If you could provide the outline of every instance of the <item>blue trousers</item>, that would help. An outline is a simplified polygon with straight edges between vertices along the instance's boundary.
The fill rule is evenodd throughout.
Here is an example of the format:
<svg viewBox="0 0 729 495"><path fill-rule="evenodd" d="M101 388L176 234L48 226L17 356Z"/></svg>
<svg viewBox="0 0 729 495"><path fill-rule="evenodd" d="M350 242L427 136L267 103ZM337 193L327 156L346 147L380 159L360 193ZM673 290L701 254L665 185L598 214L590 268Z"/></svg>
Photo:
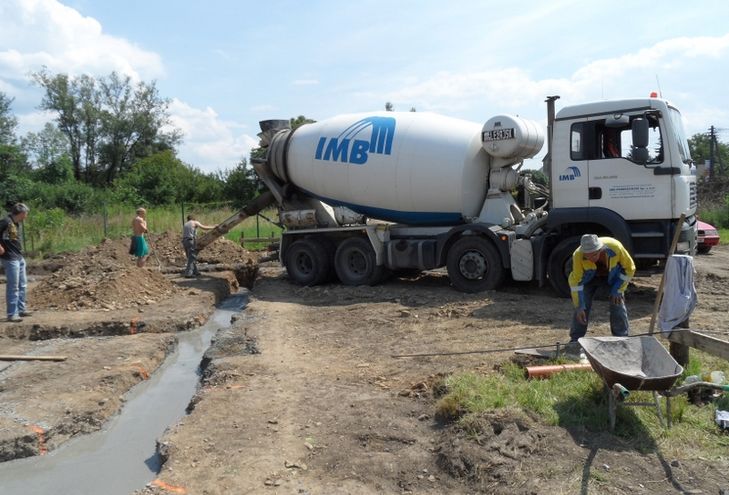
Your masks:
<svg viewBox="0 0 729 495"><path fill-rule="evenodd" d="M186 268L184 273L186 277L187 276L200 275L197 266L197 262L196 243L195 239L184 238L182 242L186 254L187 262Z"/></svg>
<svg viewBox="0 0 729 495"><path fill-rule="evenodd" d="M627 310L624 301L619 304L610 303L609 307L611 332L613 336L629 336L629 324ZM586 305L585 313L589 324L590 311L596 291L602 286L606 286L606 279L602 278L596 278L585 284L583 291ZM580 338L586 335L588 325L580 323L577 319L579 308L574 311L570 331L570 338L571 342L575 342Z"/></svg>
<svg viewBox="0 0 729 495"><path fill-rule="evenodd" d="M7 280L6 287L6 298L7 316L11 317L26 311L26 290L27 286L26 267L25 259L21 258L14 260L10 260L2 259L2 262Z"/></svg>

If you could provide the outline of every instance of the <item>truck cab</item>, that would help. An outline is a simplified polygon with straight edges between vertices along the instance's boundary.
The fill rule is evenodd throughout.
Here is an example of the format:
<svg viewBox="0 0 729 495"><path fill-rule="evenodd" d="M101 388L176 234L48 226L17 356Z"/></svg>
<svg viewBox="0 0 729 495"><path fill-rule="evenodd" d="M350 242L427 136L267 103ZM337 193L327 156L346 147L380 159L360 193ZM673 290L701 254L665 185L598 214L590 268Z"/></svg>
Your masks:
<svg viewBox="0 0 729 495"><path fill-rule="evenodd" d="M696 235L696 178L690 172L691 159L680 113L666 100L654 98L597 102L567 107L557 113L553 123L552 157L550 175L552 202L546 229L553 235L548 264L549 278L560 294L569 291L563 274L569 271L570 256L578 244L578 236L586 232L615 237L628 249L639 267L649 267L666 258L673 236L676 221L682 214L686 217L676 251L688 254L694 252Z"/></svg>

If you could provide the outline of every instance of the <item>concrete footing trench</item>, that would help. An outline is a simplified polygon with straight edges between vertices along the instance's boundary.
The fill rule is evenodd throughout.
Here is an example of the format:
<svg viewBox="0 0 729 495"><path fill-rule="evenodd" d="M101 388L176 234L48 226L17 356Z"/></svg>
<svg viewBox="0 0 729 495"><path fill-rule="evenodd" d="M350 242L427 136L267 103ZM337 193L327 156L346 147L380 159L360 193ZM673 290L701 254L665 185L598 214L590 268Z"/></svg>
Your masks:
<svg viewBox="0 0 729 495"><path fill-rule="evenodd" d="M204 355L217 335L225 331L244 309L248 299L247 288L231 294L238 287L234 279L222 276L196 282L198 287L190 287L188 295L200 299L193 305L185 305L186 297L178 297L176 303L180 306L172 318L156 319L152 307L134 318L119 320L83 321L88 315L69 325L38 323L2 328L3 353L30 355L64 355L64 362L16 361L0 363L0 462L0 494L129 494L154 480L164 460L157 442L167 427L176 423L184 416L200 383Z"/></svg>

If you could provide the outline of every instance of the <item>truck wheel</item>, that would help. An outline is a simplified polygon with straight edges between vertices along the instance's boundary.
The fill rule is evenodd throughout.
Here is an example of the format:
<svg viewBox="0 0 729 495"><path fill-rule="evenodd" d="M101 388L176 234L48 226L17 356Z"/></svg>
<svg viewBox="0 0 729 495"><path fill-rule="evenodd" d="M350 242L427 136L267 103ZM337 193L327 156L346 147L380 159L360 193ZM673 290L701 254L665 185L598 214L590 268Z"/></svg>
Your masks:
<svg viewBox="0 0 729 495"><path fill-rule="evenodd" d="M452 285L460 291L472 293L494 289L500 286L504 277L504 271L499 254L491 242L482 237L466 236L459 239L452 245L447 254L447 270Z"/></svg>
<svg viewBox="0 0 729 495"><path fill-rule="evenodd" d="M331 267L331 263L329 253L323 244L313 239L300 239L291 244L287 251L285 258L285 265L289 276L295 283L306 286L311 286L319 284L326 280L330 273Z"/></svg>
<svg viewBox="0 0 729 495"><path fill-rule="evenodd" d="M338 247L335 254L334 261L335 269L338 277L343 284L352 286L361 285L373 285L381 281L386 270L383 265L376 265L376 255L370 243L367 239L360 237L350 237L342 242Z"/></svg>
<svg viewBox="0 0 729 495"><path fill-rule="evenodd" d="M575 250L579 247L580 241L580 237L572 237L563 240L556 246L550 255L548 262L548 277L550 283L559 296L564 297L570 297L570 288L568 280L569 275L572 270L572 256Z"/></svg>

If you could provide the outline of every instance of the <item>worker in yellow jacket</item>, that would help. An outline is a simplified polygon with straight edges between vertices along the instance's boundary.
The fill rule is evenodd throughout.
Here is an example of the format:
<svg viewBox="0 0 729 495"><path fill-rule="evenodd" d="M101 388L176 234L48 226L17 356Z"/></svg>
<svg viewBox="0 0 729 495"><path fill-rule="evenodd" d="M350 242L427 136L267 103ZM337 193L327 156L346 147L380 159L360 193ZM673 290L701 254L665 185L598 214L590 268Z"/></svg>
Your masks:
<svg viewBox="0 0 729 495"><path fill-rule="evenodd" d="M573 302L575 309L570 330L570 342L575 342L586 334L589 317L594 295L600 286L607 285L610 289L610 323L611 331L614 336L627 336L629 332L629 323L624 297L624 292L635 271L635 265L630 255L619 241L610 237L599 237L593 234L584 234L581 239L580 245L573 254L573 269L569 276L569 283Z"/></svg>

